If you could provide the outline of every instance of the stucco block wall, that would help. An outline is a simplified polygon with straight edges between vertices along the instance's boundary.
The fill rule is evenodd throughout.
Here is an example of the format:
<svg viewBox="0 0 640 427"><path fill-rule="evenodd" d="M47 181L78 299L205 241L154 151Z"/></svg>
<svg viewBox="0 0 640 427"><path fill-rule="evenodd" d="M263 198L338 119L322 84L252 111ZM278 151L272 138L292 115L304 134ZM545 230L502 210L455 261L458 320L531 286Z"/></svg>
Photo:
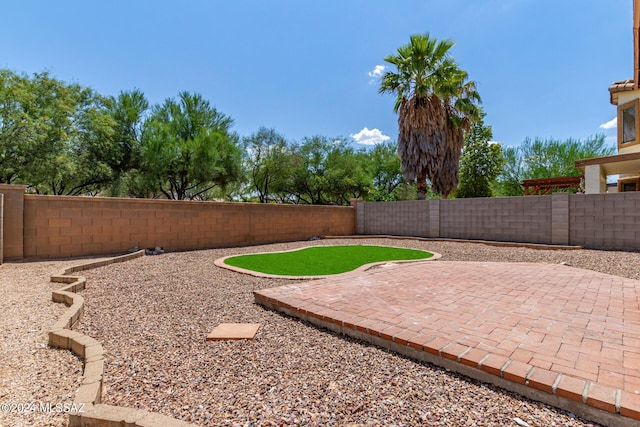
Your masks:
<svg viewBox="0 0 640 427"><path fill-rule="evenodd" d="M430 229L429 224L430 214L429 205L430 201L401 201L397 202L389 202L359 203L358 206L363 208L358 219L363 218L364 222L364 227L360 227L362 234L387 234L401 236L407 236L430 237Z"/></svg>
<svg viewBox="0 0 640 427"><path fill-rule="evenodd" d="M451 238L489 240L538 243L549 243L551 238L551 196L538 197L481 198L473 199L440 200L440 237Z"/></svg>
<svg viewBox="0 0 640 427"><path fill-rule="evenodd" d="M306 239L319 235L349 235L355 232L355 211L352 207L272 205L255 204L102 198L26 195L24 199L24 257L55 258L101 254L120 253L135 246L142 248L160 246L169 251L191 250L216 247L246 245Z"/></svg>
<svg viewBox="0 0 640 427"><path fill-rule="evenodd" d="M622 193L583 195L571 196L569 204L569 217L570 243L587 247L602 249L640 250L640 192L626 192Z"/></svg>
<svg viewBox="0 0 640 427"><path fill-rule="evenodd" d="M545 196L436 200L408 202L358 203L358 234L389 234L447 238L487 240L584 246L585 248L640 251L640 192L575 195L560 193Z"/></svg>
<svg viewBox="0 0 640 427"><path fill-rule="evenodd" d="M160 246L170 251L187 250L301 240L321 235L382 234L439 238L450 238L575 245L598 249L640 250L640 192L582 195L556 194L550 196L359 203L354 207L230 203L24 195L25 186L0 185L1 204L0 215L0 261L27 258L54 258L121 253L135 246L142 248Z"/></svg>
<svg viewBox="0 0 640 427"><path fill-rule="evenodd" d="M358 222L363 218L364 224L358 224L358 232L362 234L386 234L406 236L453 238L540 243L550 243L552 234L551 211L551 196L539 197L486 198L366 203L358 203Z"/></svg>

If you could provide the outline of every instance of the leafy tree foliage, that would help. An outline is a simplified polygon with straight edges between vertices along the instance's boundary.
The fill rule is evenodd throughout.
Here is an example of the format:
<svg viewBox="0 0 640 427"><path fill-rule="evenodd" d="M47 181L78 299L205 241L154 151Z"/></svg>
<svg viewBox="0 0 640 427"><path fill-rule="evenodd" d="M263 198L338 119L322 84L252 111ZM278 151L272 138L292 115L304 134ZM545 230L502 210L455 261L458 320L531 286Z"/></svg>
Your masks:
<svg viewBox="0 0 640 427"><path fill-rule="evenodd" d="M119 156L113 166L119 172L123 172L133 167L139 166L139 157L140 143L143 126L145 119L145 115L150 108L149 103L142 91L138 89L120 92L117 98L109 98L108 110L116 125L114 139L119 147Z"/></svg>
<svg viewBox="0 0 640 427"><path fill-rule="evenodd" d="M247 154L247 163L248 177L251 190L257 194L260 203L264 203L281 198L286 191L288 181L293 171L293 153L292 149L283 136L272 129L262 127L255 133L243 139L245 150Z"/></svg>
<svg viewBox="0 0 640 427"><path fill-rule="evenodd" d="M136 89L129 91L121 91L117 97L109 97L108 111L115 123L115 130L114 139L119 149L119 155L112 167L114 171L114 177L110 185L105 191L107 195L114 196L126 195L133 197L158 197L161 193L151 185L150 180L145 179L141 170L142 164L142 150L141 141L143 129L150 109L149 103L142 91Z"/></svg>
<svg viewBox="0 0 640 427"><path fill-rule="evenodd" d="M402 196L401 189L405 188L407 184L402 171L400 158L397 152L397 143L393 142L388 142L375 145L368 153L368 172L372 179L373 187L368 199L375 201L388 201L399 200Z"/></svg>
<svg viewBox="0 0 640 427"><path fill-rule="evenodd" d="M295 203L322 204L335 204L348 205L351 198L357 198L366 195L371 181L365 171L362 155L346 145L338 139L332 139L321 136L315 136L310 138L305 138L294 152L292 181L289 189L291 201Z"/></svg>
<svg viewBox="0 0 640 427"><path fill-rule="evenodd" d="M460 161L460 183L456 193L456 197L461 198L484 197L492 197L492 184L500 173L504 162L501 146L496 143L491 143L492 136L492 130L490 126L484 124L484 118L485 114L482 112L480 120L474 123L465 138L465 144Z"/></svg>
<svg viewBox="0 0 640 427"><path fill-rule="evenodd" d="M496 194L500 196L520 196L524 195L524 189L521 184L521 183L525 176L525 167L519 147L506 147L503 151L503 156L504 162L502 172L500 173L494 186Z"/></svg>
<svg viewBox="0 0 640 427"><path fill-rule="evenodd" d="M67 119L70 125L66 140L49 140L51 151L46 155L39 153L45 160L34 167L29 175L36 191L40 193L66 195L96 194L113 179L112 166L120 155L113 138L114 132L114 123L106 111L104 98L90 89L73 85L68 87L73 113Z"/></svg>
<svg viewBox="0 0 640 427"><path fill-rule="evenodd" d="M232 119L216 110L201 95L181 92L177 100L167 99L162 105L154 107L151 115L145 123L141 143L141 165L142 179L148 186L160 192L168 199L196 199L217 186L224 186L239 179L241 174L241 154L237 135L231 132Z"/></svg>
<svg viewBox="0 0 640 427"><path fill-rule="evenodd" d="M114 141L118 148L118 156L114 158L111 166L114 174L112 182L106 190L107 195L115 196L126 194L135 196L147 192L136 188L136 184L141 161L141 136L143 127L149 107L149 103L142 91L135 89L130 91L121 91L117 97L109 97L107 104L108 112L115 123L114 136Z"/></svg>
<svg viewBox="0 0 640 427"><path fill-rule="evenodd" d="M232 119L218 111L200 95L182 91L176 99L169 99L152 107L141 90L122 91L116 97L105 97L86 87L57 80L46 72L28 76L0 69L0 182L26 184L31 190L42 194L101 195L200 200L220 199L268 202L348 205L351 198L358 197L370 200L393 200L415 198L415 185L404 180L396 143L381 144L370 150L357 150L338 139L319 136L305 138L299 143L289 141L272 129L262 128L242 140L244 149L240 149L239 138L232 130Z"/></svg>
<svg viewBox="0 0 640 427"><path fill-rule="evenodd" d="M368 151L358 151L342 142L339 138L320 136L305 138L299 143L289 142L273 129L261 128L256 132L243 140L247 156L247 164L249 187L248 192L254 196L254 200L261 202L301 203L306 204L337 204L348 205L351 198L361 197L370 200L397 200L415 197L415 190L403 179L396 143L381 144ZM242 200L252 200L245 194Z"/></svg>
<svg viewBox="0 0 640 427"><path fill-rule="evenodd" d="M31 78L19 75L7 70L0 70L0 133L1 145L0 176L4 182L25 183L38 193L76 195L97 193L112 177L111 165L119 153L113 142L113 122L107 113L104 98L92 90L76 84L68 84L51 77L47 72L34 74Z"/></svg>
<svg viewBox="0 0 640 427"><path fill-rule="evenodd" d="M497 194L504 196L516 196L525 194L521 182L526 179L548 178L566 176L578 176L582 172L575 168L575 161L581 159L611 155L615 153L615 148L606 144L604 135L597 135L583 141L576 139L570 139L563 141L552 139L545 140L537 138L533 140L528 138L519 146L506 148L503 155L505 163L503 170L496 183Z"/></svg>
<svg viewBox="0 0 640 427"><path fill-rule="evenodd" d="M379 93L392 93L396 95L394 111L399 113L399 128L398 147L405 178L410 182L417 182L419 199L424 199L427 191L427 178L431 183L433 190L446 198L458 185L458 162L464 142L464 133L478 116L477 104L481 101L474 82L468 80L468 74L459 68L449 53L454 44L451 40L439 41L427 34L421 35L411 35L409 43L398 48L397 54L388 56L383 59L396 67L396 72L389 71L384 74L379 89Z"/></svg>
<svg viewBox="0 0 640 427"><path fill-rule="evenodd" d="M36 107L36 98L31 92L31 83L28 78L16 74L8 70L0 70L0 183L12 183L20 181L22 176L29 168L43 142L42 138L34 120Z"/></svg>

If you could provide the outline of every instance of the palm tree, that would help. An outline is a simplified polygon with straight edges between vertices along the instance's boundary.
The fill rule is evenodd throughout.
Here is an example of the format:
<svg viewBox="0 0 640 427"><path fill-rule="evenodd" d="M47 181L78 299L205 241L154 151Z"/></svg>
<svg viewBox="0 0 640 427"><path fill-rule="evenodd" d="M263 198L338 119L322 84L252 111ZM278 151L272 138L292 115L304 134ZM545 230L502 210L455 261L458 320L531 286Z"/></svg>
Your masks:
<svg viewBox="0 0 640 427"><path fill-rule="evenodd" d="M398 149L404 175L409 182L417 182L419 200L425 198L427 187L427 178L431 183L432 189L446 198L451 191L455 189L458 183L458 163L464 142L464 133L479 116L479 107L480 99L475 82L469 81L467 73L459 68L448 52L455 44L450 40L438 41L427 34L421 35L411 35L409 43L398 48L397 54L388 56L383 59L397 68L397 72L388 71L382 77L379 93L395 93L397 96L393 111L399 114L399 126Z"/></svg>

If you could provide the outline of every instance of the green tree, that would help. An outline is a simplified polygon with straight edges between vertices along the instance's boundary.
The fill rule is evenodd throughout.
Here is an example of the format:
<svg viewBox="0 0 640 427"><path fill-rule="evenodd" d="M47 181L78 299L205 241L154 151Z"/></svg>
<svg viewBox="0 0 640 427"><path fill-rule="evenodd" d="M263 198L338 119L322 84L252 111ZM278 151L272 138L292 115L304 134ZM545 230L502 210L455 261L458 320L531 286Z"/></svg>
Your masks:
<svg viewBox="0 0 640 427"><path fill-rule="evenodd" d="M233 120L217 110L200 95L181 92L177 100L167 99L162 105L154 107L151 115L146 122L142 133L141 152L141 168L142 178L148 186L163 194L167 199L199 199L217 186L223 187L238 180L241 175L241 152L237 135L231 132Z"/></svg>
<svg viewBox="0 0 640 427"><path fill-rule="evenodd" d="M274 199L274 195L286 192L287 182L292 172L292 150L284 137L273 129L268 129L263 127L249 137L242 138L247 156L248 179L251 187L251 191L256 193L261 203L266 203Z"/></svg>
<svg viewBox="0 0 640 427"><path fill-rule="evenodd" d="M108 111L116 125L114 140L118 147L118 156L113 159L112 167L114 174L113 182L108 191L108 195L117 196L124 194L135 196L146 193L150 190L137 188L139 184L144 181L140 179L141 151L141 137L143 128L149 108L149 103L142 91L135 89L130 91L121 91L117 97L109 97L108 102Z"/></svg>
<svg viewBox="0 0 640 427"><path fill-rule="evenodd" d="M500 173L504 162L501 146L496 143L491 143L492 136L492 127L484 124L485 113L481 111L480 118L477 122L473 123L470 130L465 137L465 143L460 162L460 183L456 192L456 197L461 198L484 197L492 197L492 184Z"/></svg>
<svg viewBox="0 0 640 427"><path fill-rule="evenodd" d="M31 113L38 130L39 148L34 161L22 178L23 182L33 187L36 192L43 194L72 195L95 195L111 181L113 177L111 165L119 155L119 151L113 140L115 124L109 115L106 106L106 99L91 89L57 80L46 73L35 73L30 81L31 91L35 98L35 108Z"/></svg>
<svg viewBox="0 0 640 427"><path fill-rule="evenodd" d="M335 204L348 205L351 198L363 197L368 191L370 187L370 179L365 169L363 155L354 151L352 147L347 147L338 139L331 139L321 136L315 136L310 138L304 138L301 144L296 147L292 158L293 172L288 185L289 200L295 203L318 204Z"/></svg>
<svg viewBox="0 0 640 427"><path fill-rule="evenodd" d="M438 41L427 34L410 36L410 43L399 47L397 53L383 59L397 68L396 72L386 72L382 77L379 93L393 93L397 96L393 111L399 114L399 126L398 149L405 178L411 182L417 182L418 198L424 200L427 190L427 178L431 183L432 189L446 198L458 185L458 162L464 142L464 133L478 117L480 99L475 82L469 81L467 73L459 68L449 53L454 44L451 40Z"/></svg>
<svg viewBox="0 0 640 427"><path fill-rule="evenodd" d="M30 77L19 75L7 70L0 70L0 178L4 182L26 184L39 193L75 195L86 194L96 194L112 180L112 165L119 152L113 141L114 123L107 112L106 99L90 89L76 84L69 84L51 77L48 72L37 73Z"/></svg>
<svg viewBox="0 0 640 427"><path fill-rule="evenodd" d="M367 158L368 172L372 180L373 189L369 196L369 200L380 201L388 201L399 200L400 195L398 193L399 187L406 184L402 171L400 158L397 152L397 143L393 142L388 142L375 145L367 154Z"/></svg>
<svg viewBox="0 0 640 427"><path fill-rule="evenodd" d="M524 190L521 183L525 174L525 169L524 162L520 155L518 147L506 147L503 151L503 168L494 185L494 194L501 196L519 196L524 195Z"/></svg>
<svg viewBox="0 0 640 427"><path fill-rule="evenodd" d="M114 138L119 147L119 155L114 166L118 171L123 172L133 167L137 167L139 163L139 146L146 113L149 109L149 103L142 91L135 89L130 91L121 91L117 97L112 97L109 99L108 110L112 118L116 124L116 132Z"/></svg>
<svg viewBox="0 0 640 427"><path fill-rule="evenodd" d="M30 82L27 77L18 75L8 70L0 69L0 182L9 184L20 181L22 176L30 167L36 159L36 156L44 141L35 119L36 100L30 86Z"/></svg>
<svg viewBox="0 0 640 427"><path fill-rule="evenodd" d="M504 150L505 166L497 181L496 188L499 195L508 196L524 195L524 190L520 183L526 179L532 179L568 176L579 176L582 172L575 167L575 161L581 159L611 155L615 153L615 147L606 144L604 135L600 134L583 140L569 138L564 141L553 139L544 139L536 138L532 140L528 137L519 147L510 147Z"/></svg>

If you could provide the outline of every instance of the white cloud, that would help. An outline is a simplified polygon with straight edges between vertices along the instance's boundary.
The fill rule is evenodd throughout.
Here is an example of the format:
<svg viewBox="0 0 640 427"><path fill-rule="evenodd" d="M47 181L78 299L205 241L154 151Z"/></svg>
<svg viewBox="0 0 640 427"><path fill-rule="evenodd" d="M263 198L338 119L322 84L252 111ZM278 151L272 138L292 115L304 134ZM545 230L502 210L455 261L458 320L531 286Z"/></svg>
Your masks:
<svg viewBox="0 0 640 427"><path fill-rule="evenodd" d="M385 65L376 65L373 70L372 70L368 72L368 76L371 78L369 82L370 84L374 84L377 80L381 78L383 74L386 67Z"/></svg>
<svg viewBox="0 0 640 427"><path fill-rule="evenodd" d="M502 142L496 141L490 140L492 141L488 141L488 144L491 145L495 144L499 145L503 145L500 143Z"/></svg>
<svg viewBox="0 0 640 427"><path fill-rule="evenodd" d="M617 126L617 117L614 117L613 119L605 123L600 125L599 127L603 129L609 129L616 128Z"/></svg>
<svg viewBox="0 0 640 427"><path fill-rule="evenodd" d="M375 128L370 130L365 126L361 131L355 134L350 134L350 137L354 139L357 143L367 145L374 145L382 143L390 139L390 137L383 134L379 129Z"/></svg>

